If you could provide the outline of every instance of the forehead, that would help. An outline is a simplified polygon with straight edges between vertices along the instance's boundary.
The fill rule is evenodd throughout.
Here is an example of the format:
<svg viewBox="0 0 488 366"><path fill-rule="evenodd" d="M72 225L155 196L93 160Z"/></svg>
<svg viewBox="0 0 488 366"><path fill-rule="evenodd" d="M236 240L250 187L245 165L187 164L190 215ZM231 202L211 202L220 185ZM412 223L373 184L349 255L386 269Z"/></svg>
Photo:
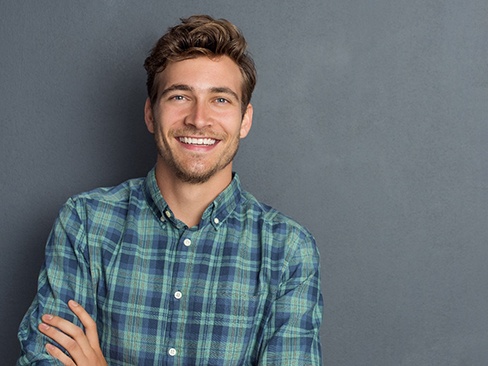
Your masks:
<svg viewBox="0 0 488 366"><path fill-rule="evenodd" d="M158 84L158 94L163 90L173 85L186 85L197 91L206 91L218 88L231 88L241 99L242 95L243 76L237 64L227 56L221 56L214 58L210 58L205 55L200 57L179 61L169 63L165 69L157 75L156 79Z"/></svg>

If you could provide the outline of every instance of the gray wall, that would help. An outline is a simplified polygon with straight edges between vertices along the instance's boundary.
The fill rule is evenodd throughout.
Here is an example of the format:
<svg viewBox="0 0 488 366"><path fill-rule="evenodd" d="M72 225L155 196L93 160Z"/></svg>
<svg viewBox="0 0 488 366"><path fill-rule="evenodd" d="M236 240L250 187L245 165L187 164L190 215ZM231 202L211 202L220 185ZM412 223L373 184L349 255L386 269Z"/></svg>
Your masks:
<svg viewBox="0 0 488 366"><path fill-rule="evenodd" d="M155 152L142 120L145 95L143 60L155 40L180 17L202 12L233 20L246 34L259 71L259 83L253 99L255 114L253 130L242 146L236 165L246 188L262 200L298 219L314 233L321 249L326 308L322 332L326 366L459 365L486 365L488 361L488 265L488 123L488 2L484 0L383 0L243 1L230 4L228 0L204 1L48 1L0 1L0 135L1 209L0 304L2 364L13 364L18 352L16 329L34 294L46 236L61 204L72 194L98 186L112 185L128 178L144 175L154 162Z"/></svg>

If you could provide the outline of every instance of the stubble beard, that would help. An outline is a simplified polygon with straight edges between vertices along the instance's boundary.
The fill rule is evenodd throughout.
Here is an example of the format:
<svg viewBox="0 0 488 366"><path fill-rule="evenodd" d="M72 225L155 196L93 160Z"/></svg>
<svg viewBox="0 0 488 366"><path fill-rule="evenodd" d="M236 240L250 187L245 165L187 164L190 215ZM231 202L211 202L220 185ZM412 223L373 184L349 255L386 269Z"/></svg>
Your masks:
<svg viewBox="0 0 488 366"><path fill-rule="evenodd" d="M217 173L226 167L232 162L238 151L240 140L238 137L232 137L233 140L217 161L207 168L204 167L205 162L201 162L201 157L199 153L194 153L187 159L191 162L187 164L176 156L169 145L167 140L158 129L154 136L159 156L172 171L177 178L182 182L192 184L202 184L207 182Z"/></svg>

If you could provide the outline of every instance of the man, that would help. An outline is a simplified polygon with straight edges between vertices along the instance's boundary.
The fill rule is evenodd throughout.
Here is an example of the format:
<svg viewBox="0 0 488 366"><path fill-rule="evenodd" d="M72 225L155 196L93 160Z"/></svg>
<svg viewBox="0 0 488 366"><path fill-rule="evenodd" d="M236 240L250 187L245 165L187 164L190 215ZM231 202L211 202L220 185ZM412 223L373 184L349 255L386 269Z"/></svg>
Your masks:
<svg viewBox="0 0 488 366"><path fill-rule="evenodd" d="M232 172L232 162L242 138L246 137L252 125L253 108L249 101L257 79L254 65L246 50L246 42L237 28L226 20L216 20L207 16L192 16L171 29L159 40L146 61L148 96L144 109L147 128L154 136L158 151L156 167L144 178L130 180L116 187L99 189L71 197L61 210L48 241L45 262L40 272L38 293L21 324L19 334L22 350L18 365L50 365L60 361L65 365L318 365L321 361L319 330L322 314L318 253L312 235L297 223L258 201L241 188L238 176Z"/></svg>

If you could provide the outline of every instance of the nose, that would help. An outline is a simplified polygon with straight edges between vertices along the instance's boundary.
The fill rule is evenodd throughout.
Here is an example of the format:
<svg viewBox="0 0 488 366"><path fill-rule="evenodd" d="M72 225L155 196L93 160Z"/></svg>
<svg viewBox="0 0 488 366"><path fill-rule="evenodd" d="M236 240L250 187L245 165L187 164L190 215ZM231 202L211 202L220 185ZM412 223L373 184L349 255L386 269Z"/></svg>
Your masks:
<svg viewBox="0 0 488 366"><path fill-rule="evenodd" d="M190 110L185 120L185 124L193 126L196 128L201 129L209 126L212 124L211 119L209 108L204 102L200 101L195 101Z"/></svg>

